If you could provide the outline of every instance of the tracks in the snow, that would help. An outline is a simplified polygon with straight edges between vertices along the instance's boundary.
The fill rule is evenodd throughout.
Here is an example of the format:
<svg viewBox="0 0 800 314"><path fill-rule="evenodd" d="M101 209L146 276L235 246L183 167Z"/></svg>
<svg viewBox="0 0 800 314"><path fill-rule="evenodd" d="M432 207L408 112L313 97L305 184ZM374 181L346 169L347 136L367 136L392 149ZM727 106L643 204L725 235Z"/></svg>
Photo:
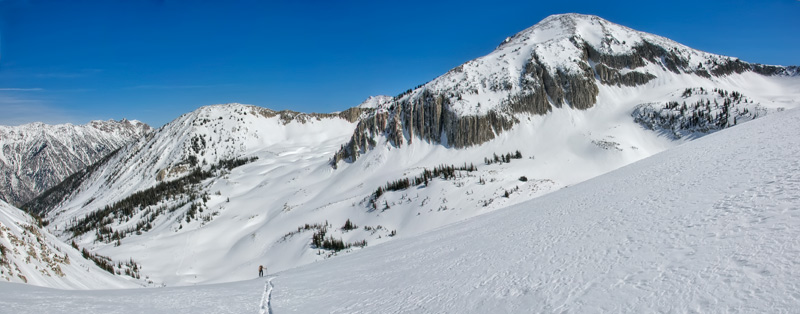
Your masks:
<svg viewBox="0 0 800 314"><path fill-rule="evenodd" d="M264 293L263 291L261 302L259 309L259 314L273 314L271 307L271 294L273 289L272 280L274 277L269 278L265 284Z"/></svg>

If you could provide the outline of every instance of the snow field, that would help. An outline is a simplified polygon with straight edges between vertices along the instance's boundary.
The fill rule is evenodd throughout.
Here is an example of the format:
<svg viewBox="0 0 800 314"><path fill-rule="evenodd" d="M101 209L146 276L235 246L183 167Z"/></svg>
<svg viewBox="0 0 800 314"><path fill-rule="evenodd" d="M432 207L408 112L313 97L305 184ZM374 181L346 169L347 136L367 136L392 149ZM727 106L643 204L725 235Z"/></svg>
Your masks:
<svg viewBox="0 0 800 314"><path fill-rule="evenodd" d="M362 313L381 312L404 313L509 312L702 312L794 312L800 298L800 285L794 280L800 276L799 204L800 178L799 146L800 111L792 110L738 126L681 146L607 174L524 203L413 238L400 239L347 256L286 271L274 280L273 305L274 312L322 313Z"/></svg>
<svg viewBox="0 0 800 314"><path fill-rule="evenodd" d="M203 285L174 288L173 287L124 290L96 290L88 292L73 290L59 290L20 284L0 283L0 313L72 313L95 314L148 313L156 314L187 313L185 314L213 313L226 314L259 313L261 309L260 301L264 292L264 280L250 280L241 282L216 285Z"/></svg>

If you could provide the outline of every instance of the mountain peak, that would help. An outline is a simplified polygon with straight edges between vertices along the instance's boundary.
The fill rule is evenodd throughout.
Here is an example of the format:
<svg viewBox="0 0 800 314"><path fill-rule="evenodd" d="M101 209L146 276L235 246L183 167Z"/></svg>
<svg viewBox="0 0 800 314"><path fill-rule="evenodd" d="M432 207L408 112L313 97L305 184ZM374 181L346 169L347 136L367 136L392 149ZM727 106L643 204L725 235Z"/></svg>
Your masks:
<svg viewBox="0 0 800 314"><path fill-rule="evenodd" d="M392 101L393 97L384 95L380 95L376 96L370 96L360 104L356 107L360 108L369 109L379 108L383 105L388 103Z"/></svg>
<svg viewBox="0 0 800 314"><path fill-rule="evenodd" d="M765 76L780 75L794 75L796 68L750 64L737 59L696 50L663 37L639 31L610 22L597 16L572 13L549 16L540 22L508 38L488 55L471 60L424 84L398 95L385 110L377 110L358 128L363 134L356 134L350 142L338 152L333 160L334 164L340 160L354 160L358 155L378 142L373 135L385 134L388 142L396 146L412 142L414 137L458 148L481 144L512 127L520 121L518 114L545 115L558 107L585 110L593 107L599 102L601 89L673 85L686 88L704 84L715 86L726 76L751 72ZM474 131L476 125L482 126Z"/></svg>
<svg viewBox="0 0 800 314"><path fill-rule="evenodd" d="M509 46L536 46L540 45L549 46L557 50L574 46L579 39L602 53L615 55L631 53L635 47L646 41L663 46L674 46L678 45L684 48L688 48L666 38L638 31L609 21L597 16L573 13L550 15L538 23L506 39L497 49L502 50Z"/></svg>

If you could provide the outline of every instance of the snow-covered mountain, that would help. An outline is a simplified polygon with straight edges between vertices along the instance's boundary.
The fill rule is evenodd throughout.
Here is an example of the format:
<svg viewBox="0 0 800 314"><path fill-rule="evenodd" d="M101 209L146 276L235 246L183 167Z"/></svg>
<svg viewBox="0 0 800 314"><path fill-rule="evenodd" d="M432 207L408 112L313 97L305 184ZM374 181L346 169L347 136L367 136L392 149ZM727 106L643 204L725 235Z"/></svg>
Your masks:
<svg viewBox="0 0 800 314"><path fill-rule="evenodd" d="M382 103L370 117L362 120L349 143L337 153L334 164L341 160L352 161L385 137L392 145L399 146L417 139L458 148L485 143L521 122L519 114L544 115L559 108L587 109L610 102L626 102L630 99L657 99L683 87L692 88L696 87L734 89L752 88L762 79L752 76L796 76L799 68L746 63L738 59L695 50L663 37L637 31L608 21L596 16L573 14L552 15L539 23L503 41L492 53L468 62L429 82Z"/></svg>
<svg viewBox="0 0 800 314"><path fill-rule="evenodd" d="M150 127L138 121L123 120L93 121L84 125L63 124L59 125L48 125L41 123L33 123L14 127L0 126L0 198L12 204L20 206L42 192L54 186L76 171L80 170L97 161L104 156L150 131Z"/></svg>
<svg viewBox="0 0 800 314"><path fill-rule="evenodd" d="M376 96L353 108L334 114L307 114L236 104L208 106L184 115L79 172L35 200L27 209L44 214L50 229L63 240L118 262L133 258L155 284L180 285L234 281L253 277L258 265L266 265L269 272L281 271L400 238L411 237L443 226L523 202L584 181L721 129L799 105L800 79L792 67L764 66L693 50L662 37L638 32L593 16L568 14L553 16L505 41L492 54L469 62L417 88L395 97Z"/></svg>
<svg viewBox="0 0 800 314"><path fill-rule="evenodd" d="M797 312L800 247L800 162L800 110L787 110L707 136L606 174L523 203L413 237L406 237L360 252L250 280L220 284L128 290L65 291L0 282L0 305L11 313L411 313L543 313L558 312L669 313Z"/></svg>

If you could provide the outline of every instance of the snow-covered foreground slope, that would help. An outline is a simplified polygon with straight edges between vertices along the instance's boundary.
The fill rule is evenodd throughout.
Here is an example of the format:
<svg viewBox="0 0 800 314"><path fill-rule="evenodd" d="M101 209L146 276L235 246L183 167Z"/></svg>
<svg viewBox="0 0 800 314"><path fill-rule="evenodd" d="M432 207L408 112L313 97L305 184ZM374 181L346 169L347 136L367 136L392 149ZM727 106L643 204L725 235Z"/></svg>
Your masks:
<svg viewBox="0 0 800 314"><path fill-rule="evenodd" d="M262 299L264 295L265 283L261 281L251 280L252 281L211 285L193 286L192 287L113 290L79 291L71 290L57 290L18 284L0 283L0 313L51 313L116 314L126 313L173 314L184 313L188 314L209 313L219 314L266 313L260 311Z"/></svg>
<svg viewBox="0 0 800 314"><path fill-rule="evenodd" d="M244 313L355 313L624 312L759 312L782 313L795 311L800 295L800 207L800 110L789 110L734 127L686 144L590 180L523 203L417 236L403 238L349 255L281 272L271 278L208 286L106 291L65 291L7 284L0 285L0 305L17 313L134 313ZM194 304L209 304L208 309Z"/></svg>
<svg viewBox="0 0 800 314"><path fill-rule="evenodd" d="M0 200L0 257L0 281L26 283L34 285L72 289L124 288L137 287L136 283L111 274L101 269L91 261L83 257L79 251L65 244L46 230L37 225L36 221L26 213Z"/></svg>

